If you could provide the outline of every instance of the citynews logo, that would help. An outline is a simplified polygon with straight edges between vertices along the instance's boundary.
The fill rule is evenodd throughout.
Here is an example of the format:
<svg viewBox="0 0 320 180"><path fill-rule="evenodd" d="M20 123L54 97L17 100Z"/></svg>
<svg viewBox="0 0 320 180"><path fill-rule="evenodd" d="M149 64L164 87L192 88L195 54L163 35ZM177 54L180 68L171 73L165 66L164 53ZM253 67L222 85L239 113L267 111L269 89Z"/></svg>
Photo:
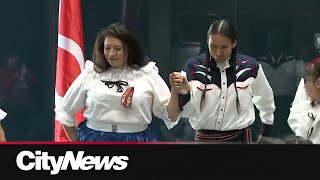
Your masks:
<svg viewBox="0 0 320 180"><path fill-rule="evenodd" d="M78 151L77 155L75 156L73 151L66 151L65 155L56 157L54 156L49 156L48 152L44 152L36 150L35 153L28 151L22 151L17 155L16 159L16 163L19 168L24 171L28 171L33 169L38 170L49 170L51 175L56 175L62 170L66 170L70 164L72 170L92 170L90 169L99 170L124 170L128 166L128 162L129 158L128 156L84 156L84 151Z"/></svg>

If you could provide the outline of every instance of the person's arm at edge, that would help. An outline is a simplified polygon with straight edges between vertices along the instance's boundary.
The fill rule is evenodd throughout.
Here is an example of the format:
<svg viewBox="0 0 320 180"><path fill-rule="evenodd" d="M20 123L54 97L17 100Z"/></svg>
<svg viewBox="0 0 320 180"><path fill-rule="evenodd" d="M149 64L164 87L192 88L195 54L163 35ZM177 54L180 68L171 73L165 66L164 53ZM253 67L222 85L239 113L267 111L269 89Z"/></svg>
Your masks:
<svg viewBox="0 0 320 180"><path fill-rule="evenodd" d="M169 119L173 122L177 121L177 119L180 113L179 98L179 94L173 89L175 88L171 88L171 94L168 105L167 104L167 109L169 117Z"/></svg>
<svg viewBox="0 0 320 180"><path fill-rule="evenodd" d="M74 126L70 127L64 124L62 124L63 126L63 128L67 136L71 142L78 142L76 127Z"/></svg>
<svg viewBox="0 0 320 180"><path fill-rule="evenodd" d="M5 133L1 125L1 122L0 124L0 142L6 142Z"/></svg>

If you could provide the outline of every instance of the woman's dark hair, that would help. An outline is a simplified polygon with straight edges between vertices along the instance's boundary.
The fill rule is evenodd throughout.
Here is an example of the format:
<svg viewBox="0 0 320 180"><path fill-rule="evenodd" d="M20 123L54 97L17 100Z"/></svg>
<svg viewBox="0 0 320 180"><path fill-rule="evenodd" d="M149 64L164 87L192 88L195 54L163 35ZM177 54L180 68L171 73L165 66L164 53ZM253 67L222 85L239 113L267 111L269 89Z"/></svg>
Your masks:
<svg viewBox="0 0 320 180"><path fill-rule="evenodd" d="M207 33L207 39L208 39L210 35L220 35L229 38L233 43L237 41L237 33L235 27L225 19L224 19L213 22L211 25ZM234 79L233 81L235 89L237 96L236 102L237 104L237 110L239 113L240 109L240 105L238 96L238 92L236 86L236 62L237 44L232 50L230 61L233 61L234 66L233 67ZM206 78L208 74L208 64L212 57L210 53L208 51L208 57L207 57L205 62L206 68ZM207 91L204 91L201 97L200 109L202 110L203 105L205 101L205 92ZM206 90L207 83L205 83L205 88Z"/></svg>
<svg viewBox="0 0 320 180"><path fill-rule="evenodd" d="M316 58L315 58L311 60L305 64L305 75L314 77L315 79L320 77L320 57Z"/></svg>
<svg viewBox="0 0 320 180"><path fill-rule="evenodd" d="M312 77L312 82L315 83L320 77L320 57L316 57L318 58L315 58L306 63L305 66L304 76L308 76ZM313 100L311 101L311 105L314 106L318 104L320 104L320 99L316 99L318 100Z"/></svg>
<svg viewBox="0 0 320 180"><path fill-rule="evenodd" d="M106 28L98 33L97 36L94 47L92 56L92 60L95 65L95 71L100 72L102 72L109 69L111 66L106 60L104 54L104 41L106 37L114 37L122 41L124 46L124 52L126 52L127 50L128 55L127 64L131 67L136 69L145 66L148 62L146 58L144 57L142 48L135 33L127 26L124 24L119 23L115 23L110 25Z"/></svg>

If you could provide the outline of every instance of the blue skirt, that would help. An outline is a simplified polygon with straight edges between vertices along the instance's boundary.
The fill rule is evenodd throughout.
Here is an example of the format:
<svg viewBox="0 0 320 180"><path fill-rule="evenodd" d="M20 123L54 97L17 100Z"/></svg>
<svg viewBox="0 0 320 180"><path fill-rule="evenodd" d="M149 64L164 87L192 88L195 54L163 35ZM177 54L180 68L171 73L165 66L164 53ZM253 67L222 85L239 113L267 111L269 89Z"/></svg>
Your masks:
<svg viewBox="0 0 320 180"><path fill-rule="evenodd" d="M149 127L145 130L141 132L128 133L108 132L101 131L92 129L88 127L87 128L86 121L88 120L84 120L78 125L77 130L77 136L79 141L82 142L157 142L155 135L154 135Z"/></svg>

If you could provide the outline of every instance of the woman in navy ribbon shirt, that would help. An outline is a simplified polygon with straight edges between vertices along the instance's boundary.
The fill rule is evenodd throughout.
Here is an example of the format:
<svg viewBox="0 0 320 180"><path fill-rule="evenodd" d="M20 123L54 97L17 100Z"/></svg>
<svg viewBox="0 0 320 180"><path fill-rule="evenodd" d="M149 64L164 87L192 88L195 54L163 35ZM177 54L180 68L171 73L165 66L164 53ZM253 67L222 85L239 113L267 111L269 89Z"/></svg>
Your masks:
<svg viewBox="0 0 320 180"><path fill-rule="evenodd" d="M275 109L273 92L267 80L260 64L252 57L241 54L237 52L237 33L235 28L232 24L225 20L220 20L211 24L207 34L207 38L208 52L188 60L181 72L173 72L170 76L170 82L174 92L179 93L181 116L189 118L190 125L196 130L195 139L198 142L229 143L252 143L251 132L249 127L255 120L254 104L260 112L261 119L264 124L264 131L262 135L267 136L270 132L274 119L273 113Z"/></svg>

